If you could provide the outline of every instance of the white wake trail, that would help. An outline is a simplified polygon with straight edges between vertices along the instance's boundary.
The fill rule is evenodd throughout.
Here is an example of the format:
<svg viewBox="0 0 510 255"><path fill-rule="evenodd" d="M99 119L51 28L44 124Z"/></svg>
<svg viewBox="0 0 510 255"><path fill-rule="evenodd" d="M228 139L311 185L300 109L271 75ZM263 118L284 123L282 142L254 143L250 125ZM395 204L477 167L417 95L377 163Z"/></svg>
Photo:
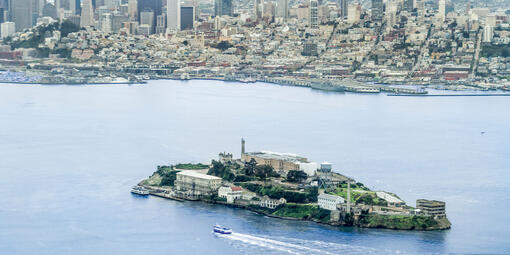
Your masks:
<svg viewBox="0 0 510 255"><path fill-rule="evenodd" d="M335 255L332 253L325 251L300 245L275 240L271 239L265 238L249 235L237 233L233 233L232 235L240 237L246 240L250 240L248 239L259 241L264 243L268 243L273 244L279 246L286 247L298 250L303 250L317 254L318 253Z"/></svg>

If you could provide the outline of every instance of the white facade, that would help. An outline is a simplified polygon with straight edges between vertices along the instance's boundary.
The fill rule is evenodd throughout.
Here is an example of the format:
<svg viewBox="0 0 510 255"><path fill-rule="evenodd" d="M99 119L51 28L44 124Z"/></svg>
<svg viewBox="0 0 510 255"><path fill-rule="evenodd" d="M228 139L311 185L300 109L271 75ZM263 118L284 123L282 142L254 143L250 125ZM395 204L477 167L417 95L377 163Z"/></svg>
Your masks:
<svg viewBox="0 0 510 255"><path fill-rule="evenodd" d="M181 26L180 1L181 0L167 0L167 29L169 32L174 31L179 31Z"/></svg>
<svg viewBox="0 0 510 255"><path fill-rule="evenodd" d="M277 5L276 13L276 17L283 18L284 22L285 21L288 19L289 13L289 7L288 0L278 0Z"/></svg>
<svg viewBox="0 0 510 255"><path fill-rule="evenodd" d="M328 210L335 210L337 209L337 205L340 204L345 203L345 199L339 196L327 194L320 194L318 197L318 204L320 208Z"/></svg>
<svg viewBox="0 0 510 255"><path fill-rule="evenodd" d="M81 14L80 26L83 27L87 27L94 26L94 15L92 3L92 0L84 0L83 2Z"/></svg>
<svg viewBox="0 0 510 255"><path fill-rule="evenodd" d="M5 38L15 33L15 23L13 22L4 22L6 23L1 23L0 30L1 28L1 38Z"/></svg>
<svg viewBox="0 0 510 255"><path fill-rule="evenodd" d="M377 197L378 197L387 201L389 206L401 206L405 204L405 202L398 198L386 192L381 191L377 191L379 192L376 192Z"/></svg>
<svg viewBox="0 0 510 255"><path fill-rule="evenodd" d="M194 195L210 195L218 191L221 185L221 178L214 176L199 173L190 169L189 171L182 171L177 173L176 176L175 186L177 190L186 192L190 192Z"/></svg>
<svg viewBox="0 0 510 255"><path fill-rule="evenodd" d="M219 188L218 192L218 196L222 198L226 198L227 199L227 203L233 203L235 199L241 198L243 194L243 192L242 188L238 187L227 187L223 186Z"/></svg>
<svg viewBox="0 0 510 255"><path fill-rule="evenodd" d="M318 164L314 162L309 162L311 163L299 163L299 170L300 170L304 172L309 176L313 176L315 175L318 168Z"/></svg>
<svg viewBox="0 0 510 255"><path fill-rule="evenodd" d="M445 13L446 0L439 0L438 5L438 22L444 23L445 22L446 12Z"/></svg>
<svg viewBox="0 0 510 255"><path fill-rule="evenodd" d="M264 207L272 209L274 209L280 205L287 203L285 202L287 201L283 198L277 199L272 199L267 196L264 196L261 200L259 204L260 207Z"/></svg>

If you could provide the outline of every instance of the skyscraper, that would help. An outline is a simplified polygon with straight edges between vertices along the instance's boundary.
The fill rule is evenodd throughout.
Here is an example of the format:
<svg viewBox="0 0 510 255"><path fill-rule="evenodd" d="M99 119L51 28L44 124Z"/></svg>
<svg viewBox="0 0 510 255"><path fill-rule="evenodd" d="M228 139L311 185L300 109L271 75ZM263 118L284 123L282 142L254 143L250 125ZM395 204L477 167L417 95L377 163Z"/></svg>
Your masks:
<svg viewBox="0 0 510 255"><path fill-rule="evenodd" d="M286 21L288 19L289 13L288 0L278 0L277 4L276 15L278 17L282 18Z"/></svg>
<svg viewBox="0 0 510 255"><path fill-rule="evenodd" d="M15 24L15 31L21 31L28 28L32 27L32 6L31 0L10 0L9 7L9 11L11 19Z"/></svg>
<svg viewBox="0 0 510 255"><path fill-rule="evenodd" d="M93 8L91 0L83 0L83 7L81 11L81 15L80 26L83 27L87 27L94 26L94 15Z"/></svg>
<svg viewBox="0 0 510 255"><path fill-rule="evenodd" d="M229 16L233 16L233 9L232 0L215 0L215 16L221 16L225 15Z"/></svg>
<svg viewBox="0 0 510 255"><path fill-rule="evenodd" d="M180 0L167 0L167 30L170 31L179 31L181 26L180 21L181 23L181 15Z"/></svg>
<svg viewBox="0 0 510 255"><path fill-rule="evenodd" d="M129 0L128 3L128 15L130 20L132 21L136 21L138 17L138 7L137 0Z"/></svg>
<svg viewBox="0 0 510 255"><path fill-rule="evenodd" d="M404 9L409 12L412 12L414 9L414 0L405 0L404 3Z"/></svg>
<svg viewBox="0 0 510 255"><path fill-rule="evenodd" d="M317 28L318 26L318 1L316 0L310 0L310 4L309 6L310 10L309 19L309 23L311 28Z"/></svg>
<svg viewBox="0 0 510 255"><path fill-rule="evenodd" d="M194 26L195 10L194 6L185 6L181 7L181 30L188 30L193 29Z"/></svg>
<svg viewBox="0 0 510 255"><path fill-rule="evenodd" d="M340 8L341 10L340 15L342 18L346 18L348 15L348 0L340 0Z"/></svg>
<svg viewBox="0 0 510 255"><path fill-rule="evenodd" d="M254 9L255 15L257 19L257 20L261 20L263 18L264 12L264 0L254 0Z"/></svg>
<svg viewBox="0 0 510 255"><path fill-rule="evenodd" d="M438 5L438 22L444 23L445 21L445 17L446 13L445 11L446 5L446 1L444 0L439 0Z"/></svg>
<svg viewBox="0 0 510 255"><path fill-rule="evenodd" d="M141 11L152 11L154 14L154 19L152 24L152 28L156 26L156 18L157 16L162 14L162 12L163 0L137 0L137 9L138 14L137 16L139 20L140 16Z"/></svg>
<svg viewBox="0 0 510 255"><path fill-rule="evenodd" d="M371 3L372 20L377 21L382 21L383 13L383 4L382 0L372 0ZM413 2L412 1L412 0L409 1Z"/></svg>

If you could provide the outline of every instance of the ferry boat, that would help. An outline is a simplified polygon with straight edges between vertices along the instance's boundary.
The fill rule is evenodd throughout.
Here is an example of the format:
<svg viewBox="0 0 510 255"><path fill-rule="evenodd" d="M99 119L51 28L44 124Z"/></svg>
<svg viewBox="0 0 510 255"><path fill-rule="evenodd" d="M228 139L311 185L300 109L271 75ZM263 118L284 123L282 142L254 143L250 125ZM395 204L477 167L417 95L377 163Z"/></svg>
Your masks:
<svg viewBox="0 0 510 255"><path fill-rule="evenodd" d="M214 234L215 233L222 234L232 234L232 230L229 228L218 225L215 225L213 229Z"/></svg>
<svg viewBox="0 0 510 255"><path fill-rule="evenodd" d="M149 195L149 191L143 187L139 186L134 186L131 191L131 193L138 195L144 196L148 196Z"/></svg>

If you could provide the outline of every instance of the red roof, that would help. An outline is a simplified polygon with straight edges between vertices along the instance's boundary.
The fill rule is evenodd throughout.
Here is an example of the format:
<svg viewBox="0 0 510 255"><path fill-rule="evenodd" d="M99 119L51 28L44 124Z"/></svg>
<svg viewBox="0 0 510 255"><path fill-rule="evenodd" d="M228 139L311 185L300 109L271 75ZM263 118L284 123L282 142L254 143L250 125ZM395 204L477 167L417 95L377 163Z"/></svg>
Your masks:
<svg viewBox="0 0 510 255"><path fill-rule="evenodd" d="M231 187L231 190L234 191L242 191L242 188L240 187Z"/></svg>

